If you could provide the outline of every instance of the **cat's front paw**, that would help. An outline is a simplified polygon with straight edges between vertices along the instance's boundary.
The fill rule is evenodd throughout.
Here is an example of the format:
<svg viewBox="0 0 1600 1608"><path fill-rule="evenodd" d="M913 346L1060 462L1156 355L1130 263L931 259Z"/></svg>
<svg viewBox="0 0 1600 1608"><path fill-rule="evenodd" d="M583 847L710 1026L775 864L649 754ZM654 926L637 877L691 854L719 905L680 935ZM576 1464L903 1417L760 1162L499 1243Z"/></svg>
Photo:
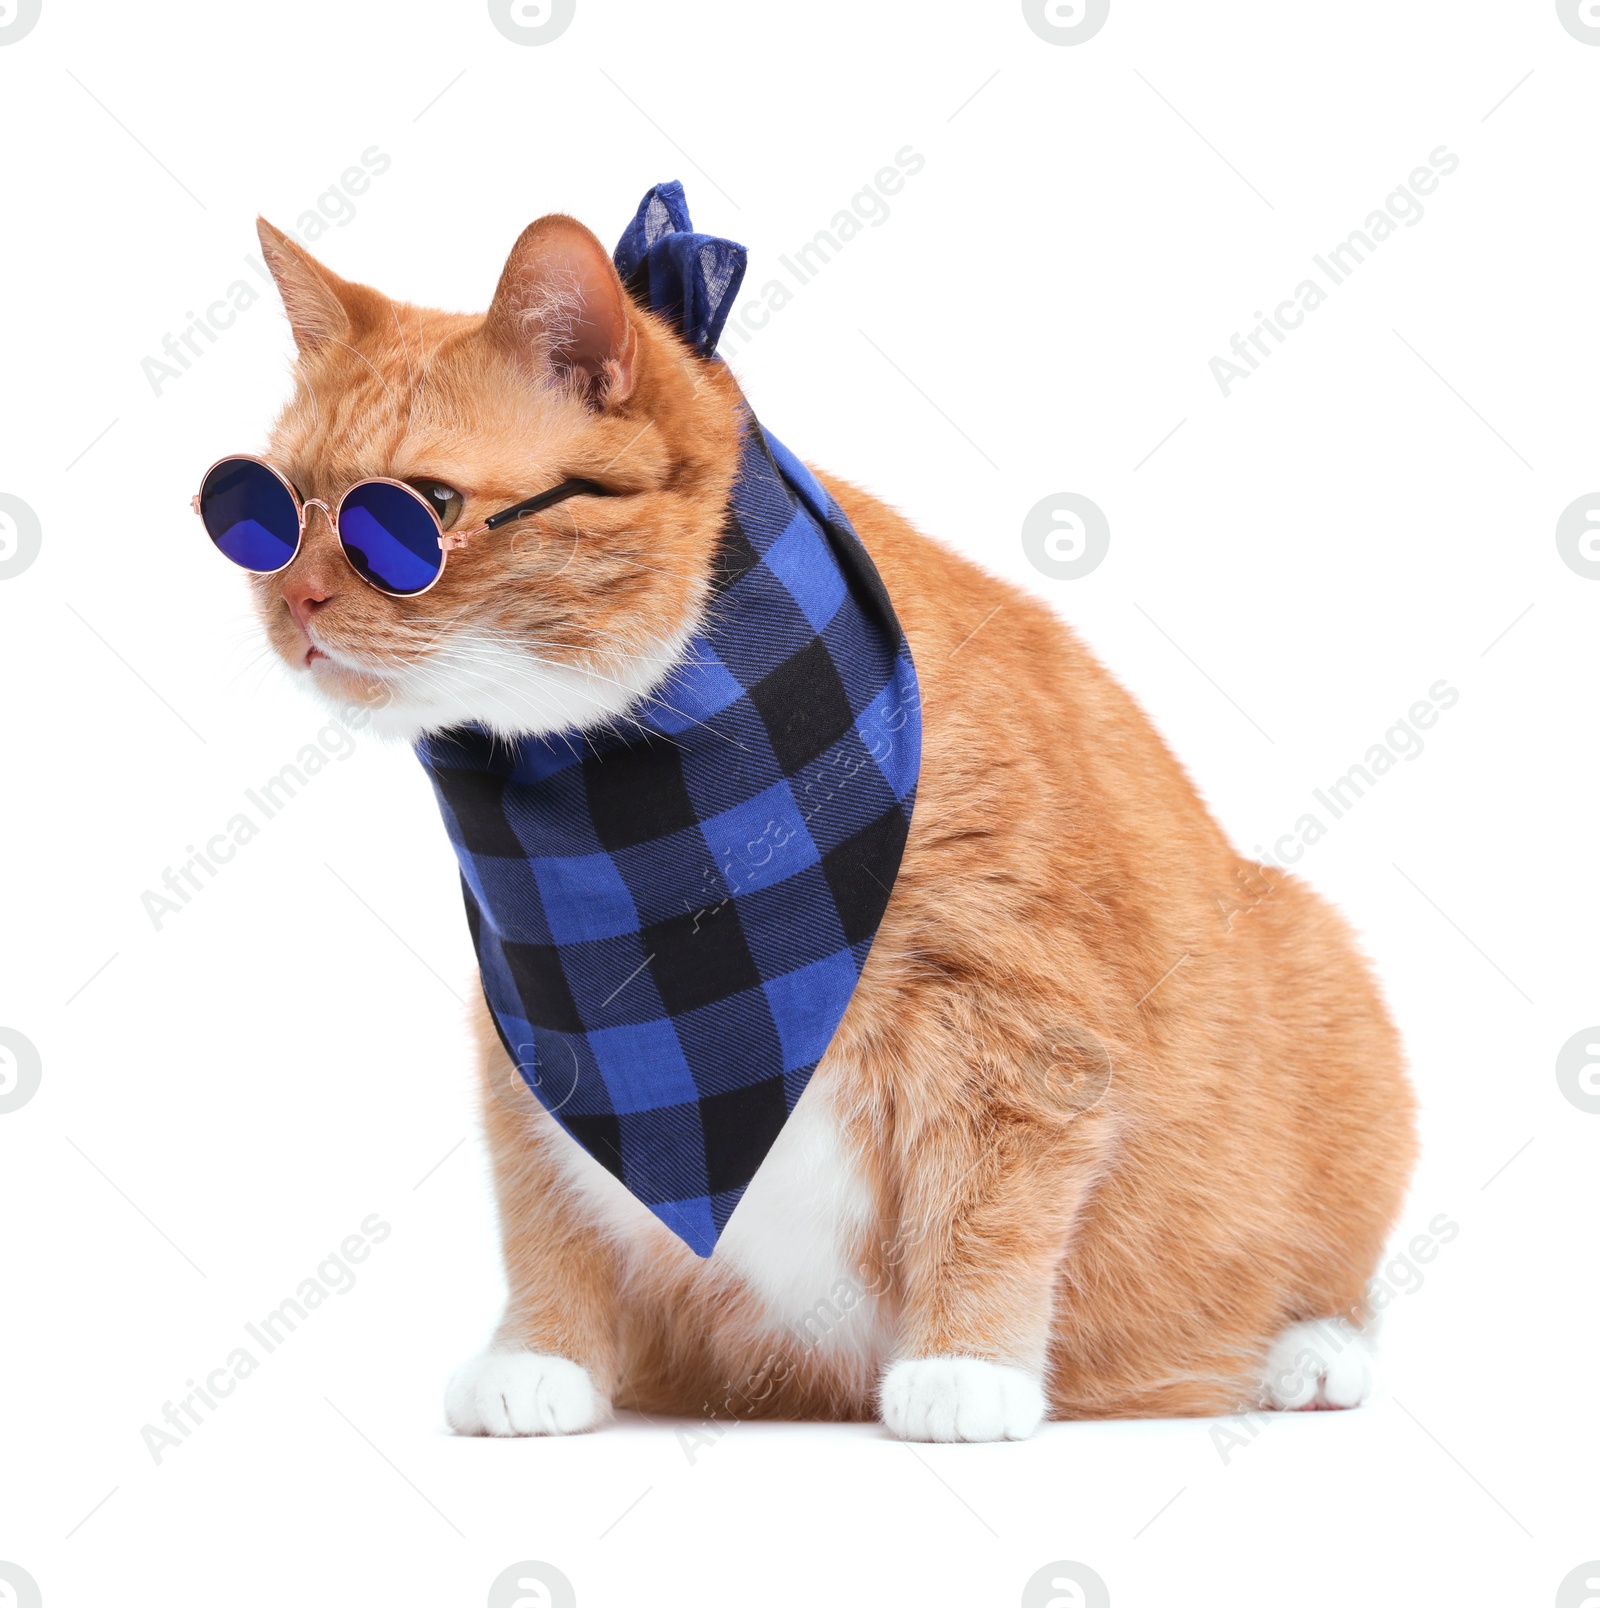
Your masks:
<svg viewBox="0 0 1600 1608"><path fill-rule="evenodd" d="M457 1369L447 1388L444 1411L451 1430L462 1435L515 1436L576 1433L593 1428L608 1415L609 1405L582 1366L560 1356L490 1349Z"/></svg>
<svg viewBox="0 0 1600 1608"><path fill-rule="evenodd" d="M900 1439L944 1442L1025 1439L1032 1435L1045 1416L1046 1400L1039 1379L1023 1369L974 1358L942 1357L898 1361L887 1370L880 1389L881 1416L887 1430Z"/></svg>

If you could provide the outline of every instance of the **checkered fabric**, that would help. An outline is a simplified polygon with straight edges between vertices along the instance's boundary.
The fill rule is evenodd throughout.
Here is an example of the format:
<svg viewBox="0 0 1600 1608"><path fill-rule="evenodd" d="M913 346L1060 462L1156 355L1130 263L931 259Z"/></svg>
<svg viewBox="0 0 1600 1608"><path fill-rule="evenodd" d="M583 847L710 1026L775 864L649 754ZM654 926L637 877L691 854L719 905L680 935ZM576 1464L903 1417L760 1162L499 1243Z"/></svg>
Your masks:
<svg viewBox="0 0 1600 1608"><path fill-rule="evenodd" d="M750 418L719 551L716 590L705 630L691 642L678 669L615 730L506 741L462 727L420 744L457 855L486 997L506 1049L532 1091L566 1131L701 1256L706 1257L789 1115L843 1017L892 890L907 835L920 763L921 723L916 671L879 574L842 512L805 467Z"/></svg>
<svg viewBox="0 0 1600 1608"><path fill-rule="evenodd" d="M747 248L733 241L694 232L683 188L676 180L654 186L645 196L615 249L614 262L620 277L632 294L668 321L700 356L711 356L744 277L747 264Z"/></svg>

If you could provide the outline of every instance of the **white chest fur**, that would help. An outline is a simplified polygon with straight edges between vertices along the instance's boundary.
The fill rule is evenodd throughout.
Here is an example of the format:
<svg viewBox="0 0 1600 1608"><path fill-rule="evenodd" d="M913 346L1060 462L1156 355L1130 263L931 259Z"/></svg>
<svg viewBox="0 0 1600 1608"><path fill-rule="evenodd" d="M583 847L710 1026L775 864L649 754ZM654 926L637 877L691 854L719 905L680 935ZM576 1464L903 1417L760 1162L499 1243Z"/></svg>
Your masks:
<svg viewBox="0 0 1600 1608"><path fill-rule="evenodd" d="M789 1333L804 1352L815 1350L874 1366L878 1347L875 1297L856 1259L873 1222L873 1200L857 1156L839 1123L825 1073L812 1081L738 1205L705 1268L731 1270L758 1296L773 1334ZM586 1205L621 1247L634 1247L657 1263L666 1241L670 1253L696 1261L625 1188L577 1145L566 1141L555 1147L568 1183L582 1194Z"/></svg>
<svg viewBox="0 0 1600 1608"><path fill-rule="evenodd" d="M837 1120L830 1089L819 1079L809 1086L731 1218L712 1260L732 1267L761 1298L776 1328L788 1330L803 1348L866 1353L874 1349L875 1303L857 1259L874 1217L872 1197L857 1156Z"/></svg>

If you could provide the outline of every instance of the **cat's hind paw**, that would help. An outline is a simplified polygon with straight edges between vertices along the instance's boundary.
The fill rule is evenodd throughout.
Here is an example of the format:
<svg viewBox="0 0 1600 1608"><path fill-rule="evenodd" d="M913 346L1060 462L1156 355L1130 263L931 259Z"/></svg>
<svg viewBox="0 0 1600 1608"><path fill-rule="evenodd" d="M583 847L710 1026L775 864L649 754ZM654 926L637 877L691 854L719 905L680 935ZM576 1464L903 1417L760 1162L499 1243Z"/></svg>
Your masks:
<svg viewBox="0 0 1600 1608"><path fill-rule="evenodd" d="M897 1361L886 1371L879 1391L882 1421L891 1434L901 1439L939 1442L1017 1440L1031 1436L1045 1417L1046 1402L1040 1380L1023 1369L970 1357L940 1357Z"/></svg>
<svg viewBox="0 0 1600 1608"><path fill-rule="evenodd" d="M1377 1376L1370 1344L1359 1331L1339 1318L1295 1324L1280 1333L1269 1348L1262 1375L1263 1401L1268 1406L1285 1411L1350 1408L1362 1405L1371 1396Z"/></svg>

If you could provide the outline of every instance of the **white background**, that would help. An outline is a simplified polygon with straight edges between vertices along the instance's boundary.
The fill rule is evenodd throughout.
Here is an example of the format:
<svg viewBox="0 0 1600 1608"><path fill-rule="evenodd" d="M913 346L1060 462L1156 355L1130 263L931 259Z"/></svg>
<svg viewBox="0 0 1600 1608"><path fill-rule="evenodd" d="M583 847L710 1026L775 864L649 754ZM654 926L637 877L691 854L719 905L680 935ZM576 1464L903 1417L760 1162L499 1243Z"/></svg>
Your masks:
<svg viewBox="0 0 1600 1608"><path fill-rule="evenodd" d="M1594 634L1600 584L1561 562L1553 534L1561 509L1596 487L1598 49L1569 35L1551 4L1113 4L1097 37L1065 49L1038 39L1017 5L584 1L563 37L532 49L502 38L482 5L140 6L46 0L38 27L0 52L6 220L0 263L0 489L33 507L44 532L38 561L0 585L4 750L0 1021L38 1046L40 1092L0 1121L0 1555L33 1575L45 1603L477 1605L508 1564L545 1559L571 1578L579 1604L1014 1604L1041 1565L1079 1559L1105 1578L1113 1604L1551 1603L1568 1571L1597 1556L1594 1221L1600 1121L1561 1096L1555 1055L1600 1014L1596 988ZM748 297L908 144L927 166L732 362L766 423L805 457L873 488L933 534L1053 603L1142 701L1241 848L1275 841L1441 677L1460 700L1300 864L1360 929L1407 1036L1426 1139L1402 1240L1443 1212L1460 1230L1388 1315L1386 1397L1364 1412L1280 1418L1224 1461L1211 1423L1054 1424L1029 1445L906 1448L874 1426L740 1426L690 1459L678 1429L636 1419L574 1441L463 1442L443 1432L441 1387L497 1319L499 1258L461 1024L474 973L451 852L414 758L369 744L327 769L158 932L140 900L326 724L263 654L241 578L209 551L186 504L206 463L258 445L286 389L289 333L268 293L157 396L140 363L248 270L256 211L289 228L373 145L393 162L314 247L336 271L428 305L483 308L515 234L541 212L568 209L613 240L652 181L683 178L698 226L749 244ZM349 1293L331 1299L159 1467L139 1434L373 1212L393 1226ZM1460 168L1228 399L1207 366L1443 144ZM1018 536L1028 508L1061 490L1094 498L1110 519L1110 556L1087 579L1054 582L1028 566Z"/></svg>

